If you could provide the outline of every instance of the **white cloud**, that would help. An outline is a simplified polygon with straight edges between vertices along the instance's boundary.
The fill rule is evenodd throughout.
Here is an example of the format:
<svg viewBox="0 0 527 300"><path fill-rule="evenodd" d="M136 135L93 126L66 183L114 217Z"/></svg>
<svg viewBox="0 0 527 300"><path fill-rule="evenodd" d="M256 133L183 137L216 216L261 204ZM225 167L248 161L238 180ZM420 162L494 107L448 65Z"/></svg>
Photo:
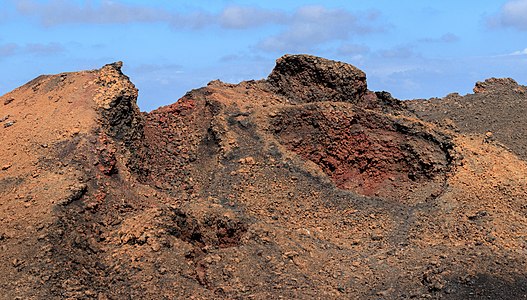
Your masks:
<svg viewBox="0 0 527 300"><path fill-rule="evenodd" d="M490 56L483 56L481 57L498 58L510 57L523 56L527 56L527 48L524 48L526 49L515 51L510 53L494 55Z"/></svg>
<svg viewBox="0 0 527 300"><path fill-rule="evenodd" d="M374 22L379 18L378 14L373 12L362 14L355 14L343 9L329 9L322 6L304 6L295 11L288 22L285 30L278 34L262 40L256 47L262 50L282 52L286 51L295 52L310 51L315 47L326 42L333 41L344 41L355 35L363 35L383 30Z"/></svg>
<svg viewBox="0 0 527 300"><path fill-rule="evenodd" d="M519 51L516 51L508 55L514 56L523 55L527 55L527 48L524 49Z"/></svg>
<svg viewBox="0 0 527 300"><path fill-rule="evenodd" d="M165 23L176 29L182 28L193 29L199 29L205 27L220 24L222 14L213 14L203 11L198 10L184 13L143 5L136 5L119 3L114 1L105 0L95 3L92 1L83 1L79 3L63 0L52 0L44 3L33 0L19 0L16 5L18 12L24 15L36 18L43 26L54 26L66 24L117 24L140 23ZM235 13L236 7L231 7L224 12L223 21L227 27L229 26L234 27L241 24L235 24L234 15L229 18L229 14Z"/></svg>
<svg viewBox="0 0 527 300"><path fill-rule="evenodd" d="M344 9L329 9L321 5L303 6L292 12L288 12L278 9L265 9L255 6L242 6L230 5L215 13L199 10L184 12L161 8L146 4L126 4L109 0L91 1L87 0L79 2L66 0L52 0L44 2L33 0L18 0L16 4L17 11L21 14L34 19L44 26L57 26L67 24L117 24L140 23L156 23L165 24L176 30L184 29L197 30L209 27L216 27L233 30L245 30L270 25L278 25L281 32L260 41L256 47L261 50L273 52L280 52L289 51L293 52L302 51L308 52L325 43L333 41L346 41L352 36L368 34L382 30L376 23L380 18L378 11L369 11L358 13L353 13Z"/></svg>
<svg viewBox="0 0 527 300"><path fill-rule="evenodd" d="M502 6L500 12L496 15L492 17L487 20L488 24L492 27L511 27L515 28L519 30L523 30L527 31L527 0L510 0Z"/></svg>
<svg viewBox="0 0 527 300"><path fill-rule="evenodd" d="M41 2L33 0L19 0L16 4L18 12L24 15L36 18L43 26L55 26L65 24L116 24L139 23L163 23L168 24L175 29L200 29L205 27L216 26L231 29L246 29L261 26L272 23L284 23L287 17L284 12L277 10L269 10L256 7L244 6L228 6L218 13L212 13L201 10L197 10L183 13L167 9L157 8L146 5L136 5L119 3L115 1L105 0L96 3L87 0L80 3L63 0L53 0L46 2Z"/></svg>
<svg viewBox="0 0 527 300"><path fill-rule="evenodd" d="M244 29L272 23L282 23L286 22L287 16L284 12L273 10L268 10L255 7L243 6L228 6L219 15L219 22L223 28Z"/></svg>
<svg viewBox="0 0 527 300"><path fill-rule="evenodd" d="M98 24L111 23L146 22L152 22L169 19L172 17L168 12L152 8L120 4L113 1L104 0L98 5L92 3L92 1L85 1L81 4L76 4L71 1L61 0L54 0L44 3L32 0L21 0L17 2L17 10L23 14L37 17L42 24L46 26L50 26L68 23L94 23Z"/></svg>

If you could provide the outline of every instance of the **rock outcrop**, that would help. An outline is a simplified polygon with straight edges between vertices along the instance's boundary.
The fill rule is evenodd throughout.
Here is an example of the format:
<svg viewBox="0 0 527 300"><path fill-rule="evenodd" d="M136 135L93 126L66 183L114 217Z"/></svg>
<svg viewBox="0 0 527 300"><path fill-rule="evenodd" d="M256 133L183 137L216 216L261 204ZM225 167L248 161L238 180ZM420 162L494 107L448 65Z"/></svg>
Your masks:
<svg viewBox="0 0 527 300"><path fill-rule="evenodd" d="M492 93L505 92L514 90L521 91L525 92L525 88L522 88L514 79L510 78L491 78L481 82L477 82L473 90L475 94L486 93Z"/></svg>
<svg viewBox="0 0 527 300"><path fill-rule="evenodd" d="M351 65L340 62L333 61L318 57L306 55L285 55L277 60L276 66L269 76L267 80L277 93L284 95L291 103L303 103L327 101L344 102L356 103L366 94L367 90L366 76L364 72Z"/></svg>

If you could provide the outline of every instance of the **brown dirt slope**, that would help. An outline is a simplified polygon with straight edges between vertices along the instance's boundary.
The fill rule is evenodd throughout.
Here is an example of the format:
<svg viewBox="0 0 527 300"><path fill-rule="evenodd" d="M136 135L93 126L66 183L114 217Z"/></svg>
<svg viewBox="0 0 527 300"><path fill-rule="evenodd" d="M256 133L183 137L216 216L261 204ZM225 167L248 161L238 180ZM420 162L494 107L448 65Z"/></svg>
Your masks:
<svg viewBox="0 0 527 300"><path fill-rule="evenodd" d="M430 122L418 109L433 105L419 102L406 104L392 98L388 93L367 91L365 74L352 66L311 56L283 56L267 80L228 84L217 81L189 93L174 104L141 114L136 105L137 91L117 62L97 70L40 77L0 98L1 113L0 228L0 299L390 299L521 299L527 296L526 268L527 216L527 162L477 130L460 133Z"/></svg>

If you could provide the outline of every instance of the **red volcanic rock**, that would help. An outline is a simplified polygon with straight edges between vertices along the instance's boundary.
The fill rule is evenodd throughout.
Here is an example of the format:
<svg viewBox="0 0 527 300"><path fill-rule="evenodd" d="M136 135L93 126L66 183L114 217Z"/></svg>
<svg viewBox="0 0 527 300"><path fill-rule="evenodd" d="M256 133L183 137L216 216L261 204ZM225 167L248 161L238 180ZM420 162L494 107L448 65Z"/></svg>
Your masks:
<svg viewBox="0 0 527 300"><path fill-rule="evenodd" d="M286 108L272 120L273 130L288 149L317 164L340 188L351 190L363 195L376 196L405 202L422 200L441 193L448 174L453 166L456 156L451 139L442 132L428 128L420 122L408 118L392 117L356 107L352 108L344 106L339 107L321 104L314 104L300 108ZM407 193L410 189L414 193Z"/></svg>

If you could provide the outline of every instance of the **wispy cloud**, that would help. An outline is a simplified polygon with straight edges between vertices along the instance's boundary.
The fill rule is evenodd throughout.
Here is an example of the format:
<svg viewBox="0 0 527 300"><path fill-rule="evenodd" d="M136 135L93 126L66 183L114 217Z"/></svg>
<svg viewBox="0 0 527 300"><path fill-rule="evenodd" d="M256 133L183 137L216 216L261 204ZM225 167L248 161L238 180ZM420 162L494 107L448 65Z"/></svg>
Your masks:
<svg viewBox="0 0 527 300"><path fill-rule="evenodd" d="M345 43L340 46L337 50L337 54L341 56L353 56L362 55L367 53L370 52L370 48L368 46L359 44L355 44Z"/></svg>
<svg viewBox="0 0 527 300"><path fill-rule="evenodd" d="M216 27L231 30L246 30L269 25L278 25L281 30L278 34L264 38L257 43L256 48L260 50L272 52L297 51L309 51L321 44L332 41L347 41L351 36L362 35L380 31L382 27L377 24L381 14L377 11L354 13L344 9L330 9L320 5L302 6L291 12L278 9L266 9L256 6L230 5L215 13L202 10L179 12L172 9L154 7L146 4L126 4L109 0L76 2L67 0L52 0L44 2L33 0L18 0L16 4L17 11L22 15L34 19L45 27L69 24L109 24L152 23L166 24L175 30L185 29L190 30L198 30L210 27Z"/></svg>
<svg viewBox="0 0 527 300"><path fill-rule="evenodd" d="M524 48L526 49L514 51L509 53L495 55L489 56L482 56L480 57L497 58L512 57L523 56L527 56L527 48Z"/></svg>
<svg viewBox="0 0 527 300"><path fill-rule="evenodd" d="M13 43L7 43L9 44L0 45L0 56L10 56L20 54L43 55L52 55L61 53L66 50L62 44L56 43L50 43L46 44L38 43L31 43L24 45L20 45Z"/></svg>
<svg viewBox="0 0 527 300"><path fill-rule="evenodd" d="M427 37L429 38L423 38L418 40L419 42L428 43L454 43L460 40L459 36L456 35L452 33L447 33L445 34L444 34L438 38L433 38Z"/></svg>
<svg viewBox="0 0 527 300"><path fill-rule="evenodd" d="M293 44L301 46L307 44L307 40L317 43L335 39L344 39L353 34L363 34L380 30L372 25L379 17L379 13L375 11L366 12L357 15L343 9L328 9L322 6L302 6L292 13L276 9L266 9L255 6L245 6L233 5L227 6L217 13L213 13L201 10L191 11L183 13L167 9L157 8L142 4L125 4L109 0L76 2L64 0L54 0L43 2L32 0L18 0L15 7L19 13L28 17L32 17L44 26L56 26L66 24L116 24L139 23L165 23L176 29L201 29L207 27L215 26L226 29L250 29L271 24L287 26L283 32L259 43L260 48L268 50L273 49L281 50Z"/></svg>
<svg viewBox="0 0 527 300"><path fill-rule="evenodd" d="M502 6L498 14L491 17L487 18L487 24L491 27L510 27L518 29L518 30L527 31L527 0L510 0Z"/></svg>
<svg viewBox="0 0 527 300"><path fill-rule="evenodd" d="M65 47L62 44L56 43L43 44L39 43L30 43L25 46L25 52L32 54L41 55L51 55L61 53L65 51Z"/></svg>
<svg viewBox="0 0 527 300"><path fill-rule="evenodd" d="M514 56L523 55L527 55L527 48L524 49L519 51L516 51L508 55Z"/></svg>
<svg viewBox="0 0 527 300"><path fill-rule="evenodd" d="M226 63L230 63L234 62L236 63L241 61L248 62L260 62L268 60L264 57L260 55L251 53L240 53L238 54L231 54L223 56L219 59L219 62Z"/></svg>
<svg viewBox="0 0 527 300"><path fill-rule="evenodd" d="M261 50L281 52L286 51L307 51L312 50L314 46L331 41L344 41L355 35L362 35L382 31L382 27L377 25L375 22L379 18L379 14L374 12L363 14L355 14L343 9L329 9L322 6L304 6L294 12L286 24L286 28L280 33L265 39L258 43L257 48Z"/></svg>
<svg viewBox="0 0 527 300"><path fill-rule="evenodd" d="M9 43L9 44L0 45L0 56L9 56L13 55L17 52L18 46L18 45L13 43Z"/></svg>
<svg viewBox="0 0 527 300"><path fill-rule="evenodd" d="M272 23L276 24L287 22L287 16L284 12L276 10L269 10L256 7L242 6L228 6L220 13L218 17L220 25L225 28L240 29L244 29L254 27L258 27L263 25Z"/></svg>
<svg viewBox="0 0 527 300"><path fill-rule="evenodd" d="M18 0L16 6L17 11L21 14L30 17L35 18L38 22L47 27L68 24L117 24L140 23L164 23L169 25L174 28L199 29L212 25L217 25L220 21L220 15L215 15L202 10L198 10L186 13L180 13L166 9L155 8L144 5L125 4L109 0L104 0L96 2L87 0L80 3L71 1L61 0L53 0L46 2L40 2L33 0Z"/></svg>
<svg viewBox="0 0 527 300"><path fill-rule="evenodd" d="M418 55L413 49L411 46L398 46L396 47L379 51L379 53L382 58L393 59L404 59L418 56Z"/></svg>
<svg viewBox="0 0 527 300"><path fill-rule="evenodd" d="M138 73L143 73L164 72L166 71L176 73L182 73L182 66L178 64L175 64L169 63L167 64L141 64L132 68L132 70Z"/></svg>
<svg viewBox="0 0 527 300"><path fill-rule="evenodd" d="M212 13L202 10L191 11L183 13L169 9L157 8L142 4L125 4L109 0L95 1L84 1L80 3L67 0L53 0L46 2L41 2L34 0L19 0L16 4L17 11L26 16L35 18L40 23L45 26L54 26L66 24L116 24L139 23L162 23L170 25L173 29L201 29L206 27L215 26L230 29L247 29L273 23L283 23L288 18L284 12L277 10L269 10L251 6L228 6L218 13Z"/></svg>

